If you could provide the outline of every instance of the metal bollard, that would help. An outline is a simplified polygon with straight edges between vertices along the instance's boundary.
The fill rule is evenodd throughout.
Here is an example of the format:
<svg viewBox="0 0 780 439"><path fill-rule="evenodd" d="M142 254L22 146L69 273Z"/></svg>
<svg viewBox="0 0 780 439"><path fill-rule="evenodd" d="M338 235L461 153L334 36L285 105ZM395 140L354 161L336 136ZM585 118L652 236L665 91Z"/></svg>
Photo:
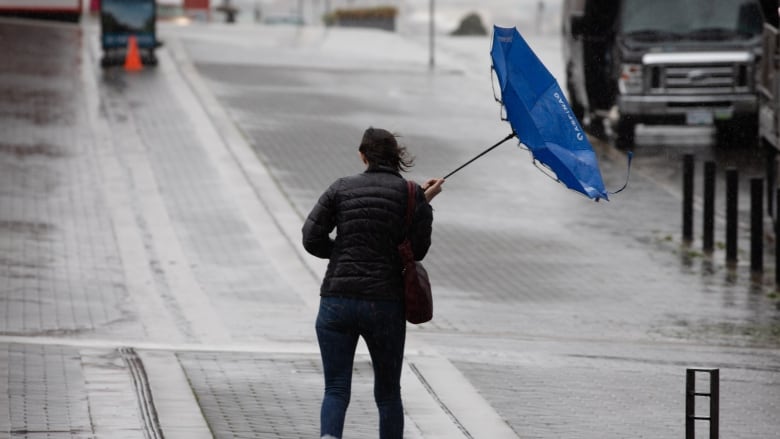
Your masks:
<svg viewBox="0 0 780 439"><path fill-rule="evenodd" d="M774 221L775 243L775 280L776 288L780 287L780 243L777 238L780 237L780 215L776 216ZM780 190L776 190L776 206L780 207ZM777 210L780 212L780 209Z"/></svg>
<svg viewBox="0 0 780 439"><path fill-rule="evenodd" d="M774 191L776 191L777 181L777 154L774 150L768 153L766 172L767 190L767 213L771 218L776 218L775 213L776 206L774 205L775 197Z"/></svg>
<svg viewBox="0 0 780 439"><path fill-rule="evenodd" d="M712 161L707 161L704 166L704 175L703 190L704 194L703 215L703 242L702 247L704 252L711 253L714 251L714 223L715 201L716 169L716 164Z"/></svg>
<svg viewBox="0 0 780 439"><path fill-rule="evenodd" d="M751 182L751 270L754 272L763 272L763 179L759 178L752 178Z"/></svg>
<svg viewBox="0 0 780 439"><path fill-rule="evenodd" d="M737 233L738 199L738 171L734 168L729 168L726 172L726 263L737 263Z"/></svg>
<svg viewBox="0 0 780 439"><path fill-rule="evenodd" d="M683 186L682 237L684 242L689 243L693 240L693 202L694 180L694 158L692 154L685 154L683 158Z"/></svg>
<svg viewBox="0 0 780 439"><path fill-rule="evenodd" d="M709 439L718 439L719 435L719 369L689 368L686 372L686 439L695 439L695 421L700 420L704 420L709 421ZM710 402L709 407L709 416L705 417L700 417L695 415L696 397L708 397ZM709 392L696 392L696 372L708 373L710 376L710 385Z"/></svg>

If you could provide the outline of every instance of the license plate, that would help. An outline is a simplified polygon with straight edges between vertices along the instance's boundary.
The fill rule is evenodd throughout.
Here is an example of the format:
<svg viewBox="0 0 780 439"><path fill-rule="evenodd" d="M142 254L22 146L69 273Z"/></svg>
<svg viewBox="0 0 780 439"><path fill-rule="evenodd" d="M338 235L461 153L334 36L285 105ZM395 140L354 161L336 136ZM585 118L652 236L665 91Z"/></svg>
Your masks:
<svg viewBox="0 0 780 439"><path fill-rule="evenodd" d="M722 121L731 120L733 116L733 108L722 108L720 109L715 109L714 112L714 119L717 120Z"/></svg>
<svg viewBox="0 0 780 439"><path fill-rule="evenodd" d="M713 112L708 110L694 110L686 113L686 124L691 125L713 125L714 119Z"/></svg>

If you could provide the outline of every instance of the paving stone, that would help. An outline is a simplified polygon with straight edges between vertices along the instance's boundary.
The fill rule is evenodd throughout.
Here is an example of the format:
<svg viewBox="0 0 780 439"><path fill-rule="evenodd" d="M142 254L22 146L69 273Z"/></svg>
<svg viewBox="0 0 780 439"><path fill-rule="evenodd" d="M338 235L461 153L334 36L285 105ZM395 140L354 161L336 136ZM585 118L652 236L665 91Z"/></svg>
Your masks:
<svg viewBox="0 0 780 439"><path fill-rule="evenodd" d="M179 358L211 429L216 438L255 437L292 439L316 437L319 432L319 412L323 389L322 374L319 356L290 355L262 355L218 353L179 353ZM378 422L376 407L373 401L373 371L366 357L357 356L353 373L352 397L345 426L348 437L372 437L377 434Z"/></svg>
<svg viewBox="0 0 780 439"><path fill-rule="evenodd" d="M0 344L3 351L7 352L7 391L4 401L0 401L0 405L10 408L9 426L5 431L14 432L65 432L83 436L91 435L92 431L87 395L81 370L81 360L76 349L54 346L8 344Z"/></svg>

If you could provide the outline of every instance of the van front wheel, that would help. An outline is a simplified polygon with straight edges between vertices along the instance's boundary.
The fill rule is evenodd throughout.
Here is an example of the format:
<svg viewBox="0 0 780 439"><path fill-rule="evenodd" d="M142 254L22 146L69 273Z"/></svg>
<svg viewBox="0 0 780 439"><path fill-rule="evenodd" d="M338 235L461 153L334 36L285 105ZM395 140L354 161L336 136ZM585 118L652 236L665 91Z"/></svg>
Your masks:
<svg viewBox="0 0 780 439"><path fill-rule="evenodd" d="M620 149L626 150L630 149L634 146L635 138L635 129L636 123L632 121L622 118L616 123L615 136L615 146Z"/></svg>
<svg viewBox="0 0 780 439"><path fill-rule="evenodd" d="M744 117L732 120L727 123L722 123L716 124L716 142L719 147L724 148L732 148L755 149L758 145L758 125L757 118L753 117Z"/></svg>

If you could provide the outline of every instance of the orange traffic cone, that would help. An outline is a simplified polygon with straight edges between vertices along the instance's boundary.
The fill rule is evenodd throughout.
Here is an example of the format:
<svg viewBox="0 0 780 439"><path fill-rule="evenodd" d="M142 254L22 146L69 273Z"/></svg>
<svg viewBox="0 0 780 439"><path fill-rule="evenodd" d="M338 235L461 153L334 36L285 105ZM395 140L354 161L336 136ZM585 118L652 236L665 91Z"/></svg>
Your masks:
<svg viewBox="0 0 780 439"><path fill-rule="evenodd" d="M138 71L143 69L143 65L141 60L137 43L136 37L131 35L128 39L128 46L126 54L124 67L126 71Z"/></svg>

